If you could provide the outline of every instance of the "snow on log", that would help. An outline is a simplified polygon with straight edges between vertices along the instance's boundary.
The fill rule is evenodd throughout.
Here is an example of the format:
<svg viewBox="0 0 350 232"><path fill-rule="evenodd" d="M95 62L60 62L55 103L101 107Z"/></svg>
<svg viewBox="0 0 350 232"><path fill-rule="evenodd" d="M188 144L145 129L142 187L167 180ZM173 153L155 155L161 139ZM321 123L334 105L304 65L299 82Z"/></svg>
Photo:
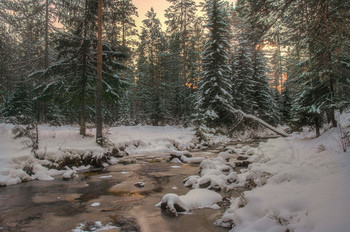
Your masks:
<svg viewBox="0 0 350 232"><path fill-rule="evenodd" d="M291 136L284 132L279 130L263 120L253 115L244 113L243 111L232 108L234 107L228 106L230 108L231 112L235 114L239 114L243 116L241 117L248 118L255 121L269 129L278 134L284 137L289 137Z"/></svg>

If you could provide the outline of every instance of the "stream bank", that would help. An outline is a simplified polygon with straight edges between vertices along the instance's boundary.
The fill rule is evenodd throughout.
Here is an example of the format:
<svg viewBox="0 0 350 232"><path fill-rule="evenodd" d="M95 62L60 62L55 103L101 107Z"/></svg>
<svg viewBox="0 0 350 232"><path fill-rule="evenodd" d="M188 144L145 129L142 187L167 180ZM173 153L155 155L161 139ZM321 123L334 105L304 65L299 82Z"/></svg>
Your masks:
<svg viewBox="0 0 350 232"><path fill-rule="evenodd" d="M200 166L193 164L176 164L167 162L169 158L169 153L157 153L132 156L123 158L121 164L111 165L103 172L89 172L80 174L77 178L67 181L59 177L51 181L33 181L16 185L0 188L0 231L12 232L23 231L27 232L54 231L99 231L95 229L100 225L107 227L112 226L108 231L150 231L154 232L169 231L208 231L223 232L229 230L224 228L215 226L214 222L225 212L225 208L229 202L229 197L236 197L247 189L243 188L234 191L222 192L224 199L220 209L201 209L195 210L188 214L173 218L167 215L154 205L160 201L163 195L171 192L180 195L185 194L191 189L183 185L183 180L189 176L198 174ZM223 148L208 148L201 150L190 152L191 157L198 157L215 158ZM141 188L133 185L138 182L142 182L146 185Z"/></svg>

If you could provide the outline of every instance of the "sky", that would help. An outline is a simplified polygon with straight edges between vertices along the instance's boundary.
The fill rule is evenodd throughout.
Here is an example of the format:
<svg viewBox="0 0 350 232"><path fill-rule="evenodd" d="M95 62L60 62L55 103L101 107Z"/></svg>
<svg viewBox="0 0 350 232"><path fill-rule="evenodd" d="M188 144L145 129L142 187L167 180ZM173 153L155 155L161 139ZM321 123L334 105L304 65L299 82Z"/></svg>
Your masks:
<svg viewBox="0 0 350 232"><path fill-rule="evenodd" d="M153 7L156 13L162 24L162 25L164 29L164 20L165 22L164 15L165 9L167 9L170 5L170 3L166 0L133 0L134 5L138 8L138 11L139 17L135 19L136 23L136 24L139 28L142 24L142 20L146 19L145 18L145 14ZM194 1L198 4L204 0L196 0ZM235 0L229 0L229 2L235 2Z"/></svg>

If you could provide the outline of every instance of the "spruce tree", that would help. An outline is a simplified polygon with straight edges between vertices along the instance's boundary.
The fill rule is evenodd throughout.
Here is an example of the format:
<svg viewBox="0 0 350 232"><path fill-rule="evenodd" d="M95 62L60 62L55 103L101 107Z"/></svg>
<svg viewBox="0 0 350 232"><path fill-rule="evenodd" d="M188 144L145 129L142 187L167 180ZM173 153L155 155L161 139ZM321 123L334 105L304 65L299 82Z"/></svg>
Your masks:
<svg viewBox="0 0 350 232"><path fill-rule="evenodd" d="M255 84L253 97L257 107L254 113L255 115L264 120L273 124L279 122L280 116L279 108L277 103L273 97L271 89L269 87L269 78L267 75L267 66L262 52L255 48L253 59L253 83Z"/></svg>
<svg viewBox="0 0 350 232"><path fill-rule="evenodd" d="M343 78L345 73L349 73L348 58L349 44L345 38L349 38L349 34L345 32L350 28L349 20L345 20L350 8L348 1L324 0L322 1L304 1L296 2L294 8L290 8L286 13L291 20L284 23L291 28L292 33L303 35L304 40L296 40L294 44L296 57L300 58L297 67L303 71L296 74L294 78L294 82L298 88L295 88L295 95L299 97L294 102L294 120L299 126L312 124L316 129L316 134L320 135L320 130L324 116L326 115L329 123L333 126L338 125L333 112L337 109L342 109L350 104L348 96L343 90L348 88L349 84L347 80ZM302 26L295 27L291 24L295 20L302 19Z"/></svg>
<svg viewBox="0 0 350 232"><path fill-rule="evenodd" d="M208 124L214 126L227 125L232 121L229 111L229 107L232 103L233 99L232 94L232 84L230 78L230 72L231 70L228 64L228 52L230 48L228 41L229 36L228 25L225 21L226 16L223 7L223 1L219 0L211 1L207 0L204 5L204 9L207 13L208 17L206 24L206 27L208 31L207 37L207 41L204 48L202 63L202 68L203 70L199 90L201 94L200 103L200 107L204 114Z"/></svg>
<svg viewBox="0 0 350 232"><path fill-rule="evenodd" d="M235 108L254 115L254 110L258 108L257 103L254 98L254 94L255 90L254 87L258 85L253 78L254 70L254 63L252 51L252 45L245 35L241 32L237 37L238 43L234 52L234 54L232 66L232 70L234 70L233 77L232 75L234 85L232 93L234 100L234 104Z"/></svg>
<svg viewBox="0 0 350 232"><path fill-rule="evenodd" d="M27 87L23 81L17 83L13 92L10 97L6 100L3 107L1 111L2 115L7 118L13 117L16 119L14 120L10 120L14 123L31 123L33 120L35 115L34 112L34 106L31 100L33 98L32 97L28 90L28 85Z"/></svg>

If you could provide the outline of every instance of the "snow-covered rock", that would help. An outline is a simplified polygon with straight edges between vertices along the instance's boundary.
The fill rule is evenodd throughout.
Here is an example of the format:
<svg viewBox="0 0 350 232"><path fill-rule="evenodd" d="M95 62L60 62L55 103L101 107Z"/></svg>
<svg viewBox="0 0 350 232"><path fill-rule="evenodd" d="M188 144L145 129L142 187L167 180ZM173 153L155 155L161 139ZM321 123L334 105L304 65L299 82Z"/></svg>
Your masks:
<svg viewBox="0 0 350 232"><path fill-rule="evenodd" d="M181 164L182 164L182 161L180 159L176 158L175 158L171 160L170 163Z"/></svg>
<svg viewBox="0 0 350 232"><path fill-rule="evenodd" d="M224 159L228 159L233 158L237 156L238 155L234 153L224 152L220 152L218 155L218 157L222 157Z"/></svg>
<svg viewBox="0 0 350 232"><path fill-rule="evenodd" d="M76 170L73 170L68 167L66 167L67 170L65 172L62 177L63 177L64 180L67 180L72 179L77 177L78 175Z"/></svg>
<svg viewBox="0 0 350 232"><path fill-rule="evenodd" d="M99 202L95 202L90 205L93 207L97 207L101 205Z"/></svg>
<svg viewBox="0 0 350 232"><path fill-rule="evenodd" d="M138 182L133 185L140 188L141 188L145 186L145 183L143 182Z"/></svg>
<svg viewBox="0 0 350 232"><path fill-rule="evenodd" d="M178 212L182 212L191 210L187 207L187 206L180 198L177 194L171 193L170 193L163 196L161 202L160 202L154 206L159 206L163 209L166 210L169 215L174 216L178 216Z"/></svg>
<svg viewBox="0 0 350 232"><path fill-rule="evenodd" d="M220 208L216 203L223 201L221 195L216 192L205 189L194 189L189 191L186 195L178 196L177 194L171 193L167 194L163 196L161 201L155 206L160 206L164 209L166 209L168 213L174 216L177 216L179 211L180 212L194 210L200 208L216 208L216 209Z"/></svg>

